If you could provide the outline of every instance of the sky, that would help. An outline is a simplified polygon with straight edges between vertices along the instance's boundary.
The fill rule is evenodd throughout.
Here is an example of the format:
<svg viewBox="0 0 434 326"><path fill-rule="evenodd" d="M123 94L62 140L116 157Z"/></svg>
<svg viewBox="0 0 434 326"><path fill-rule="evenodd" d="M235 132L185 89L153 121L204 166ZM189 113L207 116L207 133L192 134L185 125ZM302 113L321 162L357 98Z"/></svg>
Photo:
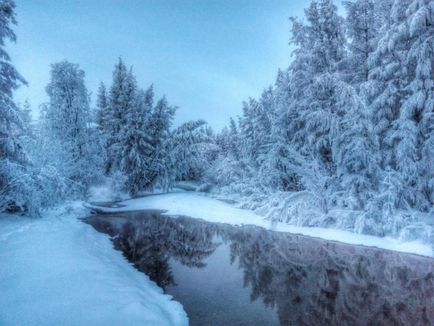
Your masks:
<svg viewBox="0 0 434 326"><path fill-rule="evenodd" d="M18 24L15 29L18 43L8 45L8 50L16 67L29 83L28 87L21 87L16 94L17 101L29 100L36 119L39 105L49 100L44 90L50 79L50 64L66 59L79 64L86 74L86 83L94 106L98 86L101 81L110 85L114 65L120 56L134 70L140 87L147 88L152 82L157 96L166 95L170 104L179 106L175 124L194 119L203 119L218 130L228 123L230 117L241 114L242 102L250 97L258 97L265 88L274 82L278 68L287 68L291 59L289 16L303 16L303 9L309 5L310 0L84 0L19 0L16 9Z"/></svg>

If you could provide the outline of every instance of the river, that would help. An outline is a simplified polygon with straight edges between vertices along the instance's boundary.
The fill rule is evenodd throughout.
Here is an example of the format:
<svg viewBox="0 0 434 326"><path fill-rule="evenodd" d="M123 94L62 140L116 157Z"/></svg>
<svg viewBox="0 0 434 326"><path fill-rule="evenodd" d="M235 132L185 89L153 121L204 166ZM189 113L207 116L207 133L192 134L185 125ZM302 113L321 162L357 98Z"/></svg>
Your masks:
<svg viewBox="0 0 434 326"><path fill-rule="evenodd" d="M121 250L127 259L139 270L147 275L176 300L182 303L192 325L410 325L434 325L434 260L427 257L400 253L381 249L350 245L303 236L271 231L255 226L235 226L207 222L200 219L167 216L158 211L147 210L138 212L93 215L84 220L97 230L109 234L116 249Z"/></svg>

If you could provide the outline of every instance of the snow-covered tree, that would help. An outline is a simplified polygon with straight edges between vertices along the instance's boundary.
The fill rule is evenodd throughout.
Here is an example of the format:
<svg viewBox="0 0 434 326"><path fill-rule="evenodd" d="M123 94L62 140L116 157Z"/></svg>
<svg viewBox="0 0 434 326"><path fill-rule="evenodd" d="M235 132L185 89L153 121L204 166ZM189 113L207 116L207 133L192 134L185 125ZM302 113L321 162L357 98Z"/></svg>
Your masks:
<svg viewBox="0 0 434 326"><path fill-rule="evenodd" d="M341 180L340 185L349 201L348 205L354 209L364 209L369 200L373 198L378 192L378 179L379 175L378 166L378 147L375 136L372 133L372 128L366 107L353 88L342 82L339 93L339 106L347 108L347 112L339 122L333 141L333 153L337 168L337 175Z"/></svg>
<svg viewBox="0 0 434 326"><path fill-rule="evenodd" d="M173 155L176 179L181 180L199 180L208 168L209 169L218 150L214 138L209 129L206 128L206 122L202 120L198 120L196 121L189 121L183 124L172 132L171 139L171 155Z"/></svg>
<svg viewBox="0 0 434 326"><path fill-rule="evenodd" d="M135 105L129 107L125 114L125 123L122 127L122 134L123 140L121 146L121 158L120 169L127 177L126 187L131 195L135 195L140 191L150 185L149 172L152 162L151 158L155 148L151 142L151 137L148 133L148 126L152 111L153 103L153 87L151 86L145 91L139 89Z"/></svg>
<svg viewBox="0 0 434 326"><path fill-rule="evenodd" d="M251 98L243 104L243 113L240 119L240 130L243 154L244 158L256 167L259 167L269 151L272 121L275 119L274 106L274 97L272 87L267 88L269 89L264 90L259 100Z"/></svg>
<svg viewBox="0 0 434 326"><path fill-rule="evenodd" d="M432 29L433 17L432 1L422 1L403 0L394 2L391 9L386 31L379 41L379 46L372 56L371 61L373 68L371 77L366 86L368 93L372 118L383 156L382 163L383 167L389 166L399 172L404 183L407 188L405 202L415 208L426 210L432 205L432 194L433 190L429 180L431 159L430 158L432 151L431 144L433 105L433 48L432 43L433 33Z"/></svg>
<svg viewBox="0 0 434 326"><path fill-rule="evenodd" d="M5 49L5 44L8 40L13 42L17 39L11 25L16 24L15 15L15 1L5 0L0 1L0 72L1 76L0 81L0 100L1 104L0 109L0 158L3 160L8 160L16 163L25 161L25 154L23 153L22 146L17 138L18 131L22 126L22 121L20 117L20 112L18 107L13 100L13 92L21 85L26 83L22 76L18 72L12 64L9 56Z"/></svg>
<svg viewBox="0 0 434 326"><path fill-rule="evenodd" d="M21 119L23 123L24 127L24 129L30 129L32 124L32 118L31 107L29 101L28 102L27 98L22 106L20 106Z"/></svg>
<svg viewBox="0 0 434 326"><path fill-rule="evenodd" d="M401 216L398 212L399 208L408 210L412 209L406 199L408 197L407 188L404 181L399 173L390 167L387 167L379 177L379 185L377 195L369 201L366 207L366 212L358 217L355 224L355 232L383 236L386 234L392 234L396 235L399 230L405 225L402 220Z"/></svg>
<svg viewBox="0 0 434 326"><path fill-rule="evenodd" d="M97 108L96 121L100 130L101 130L102 134L104 134L108 133L108 125L107 127L108 122L109 112L108 113L109 105L109 101L107 92L106 87L104 83L101 83L98 89L97 96Z"/></svg>
<svg viewBox="0 0 434 326"><path fill-rule="evenodd" d="M106 124L105 128L107 131L107 154L105 168L106 173L109 174L120 170L120 166L123 138L123 127L126 123L126 118L127 112L133 110L137 100L137 87L135 78L131 70L128 70L121 58L115 68L113 74L113 81L110 89L108 107L106 117Z"/></svg>
<svg viewBox="0 0 434 326"><path fill-rule="evenodd" d="M52 65L51 74L51 79L46 89L50 99L43 117L48 132L47 136L54 152L53 159L57 168L64 176L80 185L86 186L93 182L95 174L93 170L89 145L89 129L90 119L89 96L84 81L85 76L84 71L80 69L78 65L65 61L63 61Z"/></svg>
<svg viewBox="0 0 434 326"><path fill-rule="evenodd" d="M217 134L215 140L216 144L220 147L220 151L222 155L231 157L238 160L240 159L240 155L239 146L240 136L237 124L233 118L230 119L229 127L224 127L221 132Z"/></svg>
<svg viewBox="0 0 434 326"><path fill-rule="evenodd" d="M291 136L290 128L293 121L288 115L289 100L291 95L290 80L289 72L285 71L279 70L273 90L273 100L271 105L270 127L267 131L268 135L264 137L267 141L266 152L264 153L262 163L259 172L260 177L264 184L274 189L288 191L297 191L303 188L300 178L295 171L298 164L297 158L299 155L290 142Z"/></svg>
<svg viewBox="0 0 434 326"><path fill-rule="evenodd" d="M317 146L318 151L327 162L330 150L324 139L313 140L306 143L307 138L323 135L328 130L315 130L315 120L319 129L327 128L330 124L329 120L322 120L321 123L315 118L328 119L326 113L333 109L325 107L330 98L326 91L334 92L331 81L339 79L340 66L345 58L345 37L343 27L343 19L338 15L336 6L329 0L322 0L318 2L313 1L306 11L307 24L303 24L292 18L293 25L292 30L292 42L296 47L293 53L294 59L290 67L290 80L291 96L286 115L289 122L288 136L291 140L292 145L304 155L310 155L312 142L323 145Z"/></svg>
<svg viewBox="0 0 434 326"><path fill-rule="evenodd" d="M356 0L354 1L347 1L343 3L347 11L346 22L346 28L348 36L351 41L349 44L349 52L346 69L347 69L346 76L350 84L357 86L364 82L368 81L369 74L370 70L368 64L368 60L370 56L376 49L382 17L377 13L377 9L374 0Z"/></svg>
<svg viewBox="0 0 434 326"><path fill-rule="evenodd" d="M168 104L167 99L164 97L157 102L152 111L147 127L148 134L150 138L149 144L153 147L153 151L150 156L152 161L149 169L147 178L149 182L147 187L153 188L157 187L166 190L171 187L175 179L174 168L173 164L174 160L171 156L170 130L175 112L177 108Z"/></svg>
<svg viewBox="0 0 434 326"><path fill-rule="evenodd" d="M313 33L319 31L319 35L312 34L313 38L310 38L315 41L312 51L314 53L316 64L316 71L320 73L328 72L329 73L333 73L341 70L340 65L346 56L345 47L346 42L344 26L344 19L338 15L338 11L332 0L319 0L318 5L319 21L316 21L316 9L314 12L312 22Z"/></svg>
<svg viewBox="0 0 434 326"><path fill-rule="evenodd" d="M27 167L28 163L26 154L19 138L23 131L23 124L20 111L13 99L13 92L21 85L26 83L25 81L12 64L9 56L5 49L5 45L7 41L15 42L16 38L15 34L12 28L16 23L15 16L15 5L14 1L8 0L1 0L0 5L0 110L0 211L7 209L13 209L16 205L20 206L19 200L21 187L22 185L18 179L21 174L25 175L28 171ZM22 198L25 203L31 198Z"/></svg>
<svg viewBox="0 0 434 326"><path fill-rule="evenodd" d="M250 161L251 163L254 162L258 155L258 149L255 145L255 140L257 139L255 126L254 125L254 117L256 113L258 105L257 101L251 98L250 97L249 101L245 101L242 108L243 112L240 121L240 125L241 141L242 145L241 149L243 158Z"/></svg>
<svg viewBox="0 0 434 326"><path fill-rule="evenodd" d="M36 143L34 139L36 131L31 130L29 107L26 103L21 111L13 100L13 92L21 85L26 83L11 63L10 58L5 49L5 41L15 41L16 38L11 26L15 24L15 2L10 0L0 0L0 6L0 139L0 211L25 211L30 215L38 214L40 209L48 206L55 205L65 192L64 181L57 171L49 166L38 166L34 164L32 152L28 155L23 148L35 150Z"/></svg>
<svg viewBox="0 0 434 326"><path fill-rule="evenodd" d="M432 165L434 150L433 142L434 138L434 20L434 0L414 0L406 10L406 19L404 25L406 29L406 42L410 44L405 63L408 82L406 89L408 95L402 100L402 112L399 120L401 131L401 140L397 148L398 169L403 172L403 177L419 192L414 204L420 209L427 210L434 204L434 191L433 182L434 172Z"/></svg>
<svg viewBox="0 0 434 326"><path fill-rule="evenodd" d="M396 162L395 154L393 149L396 145L396 137L394 137L397 124L394 122L400 117L401 100L404 95L404 85L407 78L405 65L406 53L409 47L404 43L397 42L400 38L402 30L397 26L405 20L405 11L411 0L402 0L396 2L391 9L390 14L389 23L381 30L382 36L378 42L378 46L369 59L370 72L369 79L363 86L364 90L363 95L368 104L372 121L374 125L374 131L377 136L380 145L379 149L382 153L381 165L384 170L387 165L396 169Z"/></svg>
<svg viewBox="0 0 434 326"><path fill-rule="evenodd" d="M105 142L106 151L105 174L110 175L122 173L126 179L125 187L133 196L142 190L158 188L169 189L175 179L175 168L173 164L173 156L171 152L170 138L172 121L176 108L169 105L164 97L154 105L153 85L145 91L141 91L138 87L132 69L128 69L120 58L113 72L113 80L108 96L102 85L99 90L98 95L99 118L98 123Z"/></svg>

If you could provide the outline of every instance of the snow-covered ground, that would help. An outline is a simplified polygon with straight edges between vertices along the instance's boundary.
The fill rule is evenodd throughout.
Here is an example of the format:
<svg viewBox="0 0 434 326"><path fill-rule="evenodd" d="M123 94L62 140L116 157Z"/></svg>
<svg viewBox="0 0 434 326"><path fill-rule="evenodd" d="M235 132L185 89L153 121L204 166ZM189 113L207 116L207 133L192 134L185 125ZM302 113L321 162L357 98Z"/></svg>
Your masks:
<svg viewBox="0 0 434 326"><path fill-rule="evenodd" d="M16 216L0 216L0 325L188 325L188 319L181 305L174 301L146 276L135 269L127 261L120 252L114 250L112 244L107 236L96 231L76 218L86 214L80 203L76 203L48 212L44 218L27 218ZM147 209L161 209L172 215L184 215L209 221L236 225L251 224L277 231L295 233L353 244L364 245L429 256L434 256L430 245L419 242L404 242L391 238L380 238L332 229L297 227L281 223L273 224L251 211L237 208L224 202L197 193L185 192L176 193L162 194L123 201L115 208L95 207L106 212L116 212Z"/></svg>
<svg viewBox="0 0 434 326"><path fill-rule="evenodd" d="M48 213L46 217L33 219L14 216L0 216L0 325L188 325L188 319L181 305L174 301L146 276L130 265L120 252L114 250L112 244L107 236L96 231L90 226L76 218L84 215L83 208L79 209L76 203L73 207L57 209Z"/></svg>
<svg viewBox="0 0 434 326"><path fill-rule="evenodd" d="M299 227L290 225L283 223L272 223L269 221L249 210L240 209L221 201L197 193L187 192L173 192L175 193L162 194L127 200L119 203L118 207L104 207L92 206L104 212L117 212L147 209L155 209L166 210L168 215L183 215L196 218L200 218L212 222L225 223L236 225L251 224L281 232L286 232L305 235L329 240L338 241L350 244L370 246L403 252L412 253L433 257L433 251L431 245L423 243L419 241L401 241L397 239L389 237L378 237L353 233L348 231L313 227Z"/></svg>

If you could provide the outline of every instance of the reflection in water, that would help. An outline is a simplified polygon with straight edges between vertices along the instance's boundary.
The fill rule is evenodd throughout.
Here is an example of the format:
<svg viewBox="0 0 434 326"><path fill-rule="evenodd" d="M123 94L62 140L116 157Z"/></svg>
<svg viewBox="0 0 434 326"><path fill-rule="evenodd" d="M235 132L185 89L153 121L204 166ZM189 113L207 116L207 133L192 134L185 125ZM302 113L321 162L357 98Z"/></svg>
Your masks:
<svg viewBox="0 0 434 326"><path fill-rule="evenodd" d="M169 258L174 258L186 266L199 268L204 267L203 259L213 253L218 244L213 241L213 230L206 224L193 225L188 223L184 225L178 224L178 220L168 217L160 216L158 212L150 212L143 219L143 214L136 216L128 213L128 218L120 218L92 217L86 220L99 231L110 234L113 238L115 248L121 250L129 261L133 263L136 268L145 273L163 289L175 283L169 264Z"/></svg>
<svg viewBox="0 0 434 326"><path fill-rule="evenodd" d="M176 299L185 304L181 288L182 284L176 285L177 277L183 280L178 264L185 266L195 276L206 270L206 263L211 262L219 248L228 247L231 269L222 263L219 273L226 273L227 277L236 270L242 273L244 282L223 290L234 293L248 289L251 302L262 302L273 309L264 310L263 314L276 314L281 325L434 325L434 260L427 258L377 249L359 247L300 236L268 231L254 226L237 227L221 224L215 224L188 218L171 218L150 211L136 213L122 214L122 217L111 215L92 216L88 220L97 230L110 234L117 249L122 250L126 257L141 271L145 273L160 286L174 293ZM237 306L227 307L226 315L245 308L250 302L240 300ZM184 305L192 323L200 323L199 319L195 318L196 310ZM224 295L221 288L210 289L215 296ZM251 321L237 319L237 325L253 324ZM203 303L205 307L195 307L209 314L214 313ZM222 321L214 320L212 324L226 324ZM248 318L245 313L238 318ZM257 325L262 323L256 318Z"/></svg>

